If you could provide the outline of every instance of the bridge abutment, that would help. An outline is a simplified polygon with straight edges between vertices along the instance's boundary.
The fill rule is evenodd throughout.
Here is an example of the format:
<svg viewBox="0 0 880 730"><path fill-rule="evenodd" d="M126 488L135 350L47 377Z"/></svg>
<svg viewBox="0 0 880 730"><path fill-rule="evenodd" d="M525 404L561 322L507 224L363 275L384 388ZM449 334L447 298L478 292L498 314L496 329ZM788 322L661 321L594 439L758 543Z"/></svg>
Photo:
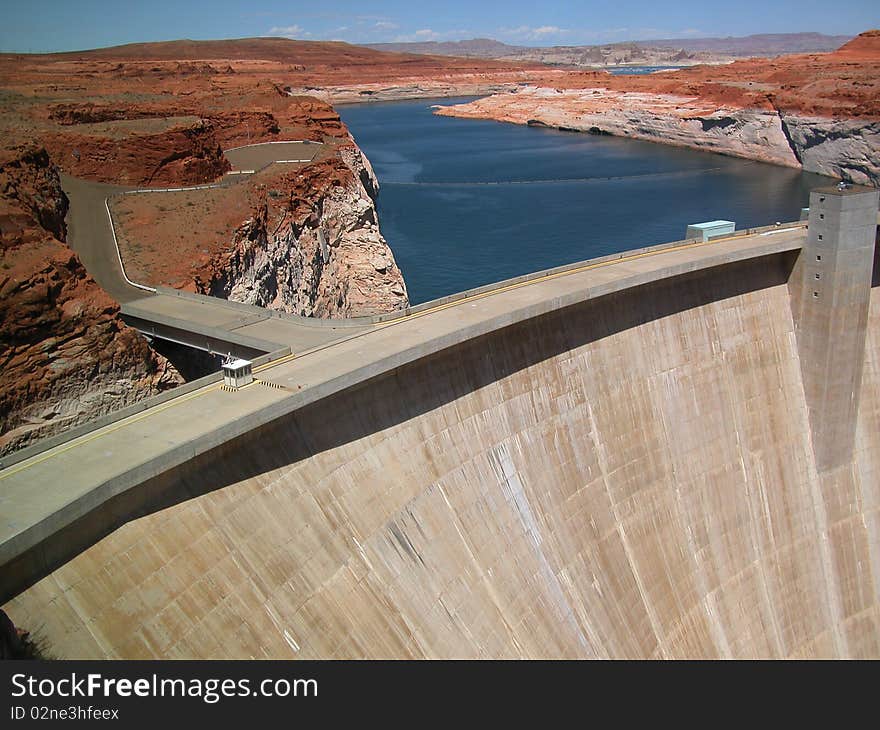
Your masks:
<svg viewBox="0 0 880 730"><path fill-rule="evenodd" d="M830 187L812 191L810 198L808 238L789 281L796 335L816 466L820 474L850 461L852 457L863 369L878 210L878 191L857 187L838 188Z"/></svg>

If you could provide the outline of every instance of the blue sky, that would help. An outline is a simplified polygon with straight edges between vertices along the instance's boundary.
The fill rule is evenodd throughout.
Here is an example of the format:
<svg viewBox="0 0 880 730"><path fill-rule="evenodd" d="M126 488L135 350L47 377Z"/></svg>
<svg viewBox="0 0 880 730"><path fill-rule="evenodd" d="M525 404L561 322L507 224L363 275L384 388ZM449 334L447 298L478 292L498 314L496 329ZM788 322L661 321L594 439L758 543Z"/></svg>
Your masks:
<svg viewBox="0 0 880 730"><path fill-rule="evenodd" d="M274 0L154 0L150 3L117 0L0 0L0 51L39 52L83 49L126 43L180 38L203 39L277 35L311 40L332 39L358 43L427 40L455 40L487 36L512 44L532 45L587 44L643 39L741 35L756 33L816 31L832 34L854 34L880 25L879 0L850 0L828 4L807 0L763 0L659 2L655 0L626 0L574 2L523 0L492 1L470 0L355 2L344 0L297 2Z"/></svg>

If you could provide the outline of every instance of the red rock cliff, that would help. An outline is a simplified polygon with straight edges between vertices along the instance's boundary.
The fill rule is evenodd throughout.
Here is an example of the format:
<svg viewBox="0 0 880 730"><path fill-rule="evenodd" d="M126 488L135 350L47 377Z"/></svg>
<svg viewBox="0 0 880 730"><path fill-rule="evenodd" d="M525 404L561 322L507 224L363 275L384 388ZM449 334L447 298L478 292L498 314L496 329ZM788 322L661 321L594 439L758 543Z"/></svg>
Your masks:
<svg viewBox="0 0 880 730"><path fill-rule="evenodd" d="M181 379L167 361L150 349L145 340L121 321L118 305L103 292L86 272L75 253L65 245L64 217L68 206L56 168L43 148L8 150L0 156L0 356L0 453L11 451L37 439L94 418L176 385Z"/></svg>

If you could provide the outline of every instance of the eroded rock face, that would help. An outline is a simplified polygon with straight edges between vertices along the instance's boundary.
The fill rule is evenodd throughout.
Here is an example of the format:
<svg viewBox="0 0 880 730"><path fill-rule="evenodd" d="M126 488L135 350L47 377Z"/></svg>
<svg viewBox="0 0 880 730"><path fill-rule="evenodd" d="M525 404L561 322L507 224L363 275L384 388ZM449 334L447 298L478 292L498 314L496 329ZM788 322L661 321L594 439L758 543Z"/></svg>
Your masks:
<svg viewBox="0 0 880 730"><path fill-rule="evenodd" d="M490 112L493 117L516 123L541 124L578 131L609 134L696 148L719 153L756 159L788 166L798 166L798 161L789 146L777 114L772 110L714 107L698 97L613 91L605 88L591 88L580 90L561 90L536 87L528 87L514 94L507 94L476 101L470 104L436 109L436 114L452 116L480 116Z"/></svg>
<svg viewBox="0 0 880 730"><path fill-rule="evenodd" d="M373 198L378 190L378 183L368 162L356 146L346 145L339 149L336 155L292 173L284 179L288 199L279 212L270 213L269 199L237 230L229 250L213 258L206 270L196 274L194 284L198 292L305 316L320 317L352 317L391 311L407 307L408 299L403 277L390 248L380 232ZM281 194L281 189L267 192L270 199Z"/></svg>
<svg viewBox="0 0 880 730"><path fill-rule="evenodd" d="M0 162L0 366L0 453L10 452L33 441L110 412L178 384L182 380L168 361L151 350L144 339L121 321L118 305L89 277L75 253L63 243L67 200L61 189L57 170L44 149L28 149L6 152Z"/></svg>
<svg viewBox="0 0 880 730"><path fill-rule="evenodd" d="M66 240L65 216L68 208L68 200L61 187L60 180L44 148L27 147L22 149L0 152L0 209L3 228L0 228L0 239L5 243L20 240L28 233L32 233L34 223L60 241Z"/></svg>
<svg viewBox="0 0 880 730"><path fill-rule="evenodd" d="M499 94L466 104L436 108L437 115L471 118L487 118L520 124L541 125L597 134L603 133L687 147L793 167L836 177L860 184L880 184L880 122L869 119L840 120L781 113L773 109L716 106L701 97L615 91L603 87L569 90L527 86L515 93Z"/></svg>
<svg viewBox="0 0 880 730"><path fill-rule="evenodd" d="M799 160L805 170L839 178L858 184L880 186L880 121L852 120L839 120L783 114L781 118L785 131Z"/></svg>
<svg viewBox="0 0 880 730"><path fill-rule="evenodd" d="M63 170L74 177L126 185L197 184L221 175L230 169L216 134L214 123L201 119L193 119L150 134L149 118L114 120L87 130L82 124L71 127L69 132L61 134L47 134L44 138L47 149ZM146 129L138 129L138 120Z"/></svg>

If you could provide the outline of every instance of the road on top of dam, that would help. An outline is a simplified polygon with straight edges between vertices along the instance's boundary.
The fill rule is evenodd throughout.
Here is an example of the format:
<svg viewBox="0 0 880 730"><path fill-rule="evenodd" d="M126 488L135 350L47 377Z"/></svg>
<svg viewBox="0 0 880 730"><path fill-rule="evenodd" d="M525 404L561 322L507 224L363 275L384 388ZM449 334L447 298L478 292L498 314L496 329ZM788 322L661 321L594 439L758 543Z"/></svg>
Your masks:
<svg viewBox="0 0 880 730"><path fill-rule="evenodd" d="M121 304L123 315L166 326L171 323L198 336L208 333L220 334L229 340L269 351L284 347L299 352L329 343L365 326L354 320L334 322L332 326L311 319L195 294L182 295L171 290L158 290L147 282L131 282L125 273L107 201L109 197L139 191L144 194L169 190L165 188L144 189L94 182L62 175L62 186L70 201L68 216L68 244L77 253L86 269L102 288ZM234 169L218 183L192 187L199 188L235 185L250 175L273 164L306 164L314 158L319 143L294 141L278 141L233 148L224 152Z"/></svg>
<svg viewBox="0 0 880 730"><path fill-rule="evenodd" d="M706 242L686 241L615 255L499 284L482 291L431 303L390 320L373 322L367 328L302 355L290 355L255 369L255 383L230 393L217 382L78 437L0 471L0 565L5 564L126 490L217 446L306 405L464 341L578 303L648 283L730 263L800 250L807 239L804 224L787 224Z"/></svg>

